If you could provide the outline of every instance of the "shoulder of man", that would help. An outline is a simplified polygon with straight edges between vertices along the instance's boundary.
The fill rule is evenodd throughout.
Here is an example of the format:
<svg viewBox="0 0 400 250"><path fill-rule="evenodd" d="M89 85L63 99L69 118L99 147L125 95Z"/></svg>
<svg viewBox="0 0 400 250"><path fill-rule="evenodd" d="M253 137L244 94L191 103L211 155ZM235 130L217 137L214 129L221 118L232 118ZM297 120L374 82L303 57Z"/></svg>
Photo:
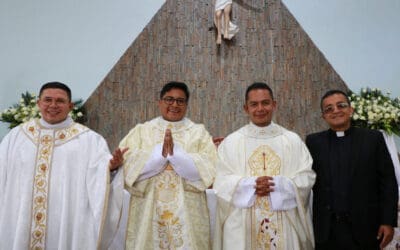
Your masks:
<svg viewBox="0 0 400 250"><path fill-rule="evenodd" d="M72 129L75 129L79 131L78 133L81 134L85 134L87 136L97 138L104 140L106 139L99 133L84 125L79 123L74 122L72 126Z"/></svg>
<svg viewBox="0 0 400 250"><path fill-rule="evenodd" d="M153 123L154 118L153 120L149 120L144 122L145 123L138 123L132 127L131 128L127 134L128 135L133 132L137 130L139 130L145 127L151 126L155 126L155 124L153 124Z"/></svg>
<svg viewBox="0 0 400 250"><path fill-rule="evenodd" d="M15 137L16 135L22 131L22 124L19 125L11 129L2 139L0 137L0 143L5 142L5 141Z"/></svg>
<svg viewBox="0 0 400 250"><path fill-rule="evenodd" d="M227 135L222 142L227 142L236 140L245 136L245 129L247 125L245 125L238 129Z"/></svg>
<svg viewBox="0 0 400 250"><path fill-rule="evenodd" d="M381 131L373 129L365 128L354 127L353 129L354 133L356 133L371 139L382 138L383 140L383 135Z"/></svg>
<svg viewBox="0 0 400 250"><path fill-rule="evenodd" d="M306 143L311 141L318 140L316 139L322 138L326 136L328 132L328 130L324 130L322 131L321 131L309 134L306 136L305 141Z"/></svg>

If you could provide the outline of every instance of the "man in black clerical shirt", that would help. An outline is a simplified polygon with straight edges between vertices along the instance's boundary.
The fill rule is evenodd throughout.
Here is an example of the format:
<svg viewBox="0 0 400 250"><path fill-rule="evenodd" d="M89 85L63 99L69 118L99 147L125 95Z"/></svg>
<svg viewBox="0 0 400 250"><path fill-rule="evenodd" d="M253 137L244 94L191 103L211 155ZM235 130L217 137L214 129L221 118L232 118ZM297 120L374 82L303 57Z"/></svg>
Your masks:
<svg viewBox="0 0 400 250"><path fill-rule="evenodd" d="M316 249L377 249L385 247L393 238L394 228L397 224L397 211L398 189L393 165L382 134L378 131L360 128L351 127L351 118L353 110L346 94L339 90L330 90L322 97L321 102L322 117L330 127L328 130L306 136L306 143L313 158L313 169L317 175L316 182L313 188L313 221L316 245Z"/></svg>

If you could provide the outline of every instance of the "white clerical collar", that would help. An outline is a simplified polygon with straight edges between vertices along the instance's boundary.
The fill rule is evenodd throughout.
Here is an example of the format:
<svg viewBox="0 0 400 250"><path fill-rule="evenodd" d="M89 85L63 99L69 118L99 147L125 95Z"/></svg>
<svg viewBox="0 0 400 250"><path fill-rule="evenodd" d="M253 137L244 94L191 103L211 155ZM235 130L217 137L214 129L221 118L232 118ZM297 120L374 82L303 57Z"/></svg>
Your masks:
<svg viewBox="0 0 400 250"><path fill-rule="evenodd" d="M176 131L186 126L189 121L190 120L185 117L181 120L179 121L173 121L175 122L165 120L162 116L158 117L157 122L158 126L159 126L163 129L169 128Z"/></svg>
<svg viewBox="0 0 400 250"><path fill-rule="evenodd" d="M248 136L250 136L260 138L268 138L277 136L282 134L282 132L281 127L272 122L268 125L263 127L258 126L251 122L250 122L248 126L247 132Z"/></svg>
<svg viewBox="0 0 400 250"><path fill-rule="evenodd" d="M336 131L336 136L339 137L344 137L345 136L345 132L343 131Z"/></svg>
<svg viewBox="0 0 400 250"><path fill-rule="evenodd" d="M337 130L337 131L330 129L331 132L330 132L332 136L339 138L345 137L351 135L353 128L351 127L345 130Z"/></svg>
<svg viewBox="0 0 400 250"><path fill-rule="evenodd" d="M65 120L59 123L55 124L51 124L47 122L42 118L39 121L40 125L45 128L48 129L61 129L69 127L73 122L72 118L69 115Z"/></svg>

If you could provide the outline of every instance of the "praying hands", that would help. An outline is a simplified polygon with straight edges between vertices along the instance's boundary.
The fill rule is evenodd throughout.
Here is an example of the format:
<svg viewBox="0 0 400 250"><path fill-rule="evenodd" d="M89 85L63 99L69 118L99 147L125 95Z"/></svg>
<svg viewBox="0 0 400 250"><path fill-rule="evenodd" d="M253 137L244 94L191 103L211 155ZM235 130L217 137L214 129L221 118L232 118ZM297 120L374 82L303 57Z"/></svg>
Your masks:
<svg viewBox="0 0 400 250"><path fill-rule="evenodd" d="M168 155L173 155L173 148L174 146L173 141L172 134L170 129L166 129L165 133L163 146L162 151L162 155L165 159Z"/></svg>

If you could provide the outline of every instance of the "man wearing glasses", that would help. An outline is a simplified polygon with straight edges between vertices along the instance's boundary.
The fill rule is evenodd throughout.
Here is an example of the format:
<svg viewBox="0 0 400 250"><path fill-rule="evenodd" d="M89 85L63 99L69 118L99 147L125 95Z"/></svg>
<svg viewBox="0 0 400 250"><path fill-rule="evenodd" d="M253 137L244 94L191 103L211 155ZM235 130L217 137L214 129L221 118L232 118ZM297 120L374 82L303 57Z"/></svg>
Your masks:
<svg viewBox="0 0 400 250"><path fill-rule="evenodd" d="M185 83L177 82L169 82L162 88L158 104L161 116L136 126L129 133L120 143L120 149L129 148L124 157L125 185L131 196L126 243L126 249L210 249L209 232L209 219L205 191L214 181L215 171L216 150L211 137L203 125L194 123L185 117L189 98L189 90Z"/></svg>
<svg viewBox="0 0 400 250"><path fill-rule="evenodd" d="M317 175L316 182L313 188L314 195L313 204L313 221L316 245L316 249L377 249L385 247L393 238L394 228L397 223L397 212L398 190L392 161L389 154L382 134L378 131L352 127L351 120L353 109L346 94L339 90L330 90L322 97L321 102L322 117L331 129L307 136L306 143L313 158L313 168Z"/></svg>

